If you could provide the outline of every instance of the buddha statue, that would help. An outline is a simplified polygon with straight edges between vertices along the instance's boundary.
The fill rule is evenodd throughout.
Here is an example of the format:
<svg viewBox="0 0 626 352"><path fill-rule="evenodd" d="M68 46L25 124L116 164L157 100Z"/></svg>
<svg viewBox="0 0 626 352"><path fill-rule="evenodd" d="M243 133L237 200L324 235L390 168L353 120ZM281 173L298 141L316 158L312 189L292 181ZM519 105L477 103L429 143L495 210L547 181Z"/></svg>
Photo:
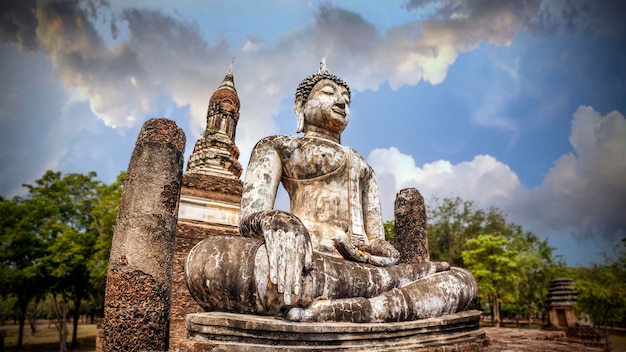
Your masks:
<svg viewBox="0 0 626 352"><path fill-rule="evenodd" d="M305 78L296 90L295 105L298 132L304 132L303 136L270 136L259 141L252 151L244 182L239 226L240 236L212 236L202 241L191 250L186 263L186 280L191 294L205 310L280 316L292 321L342 322L384 322L413 320L444 315L466 310L476 296L477 284L472 275L464 269L451 267L445 262L426 262L398 265L399 252L385 240L377 183L373 169L354 149L341 145L341 135L349 122L351 91L342 79L330 73L323 60L317 73ZM273 209L278 188L281 183L290 196L290 212Z"/></svg>

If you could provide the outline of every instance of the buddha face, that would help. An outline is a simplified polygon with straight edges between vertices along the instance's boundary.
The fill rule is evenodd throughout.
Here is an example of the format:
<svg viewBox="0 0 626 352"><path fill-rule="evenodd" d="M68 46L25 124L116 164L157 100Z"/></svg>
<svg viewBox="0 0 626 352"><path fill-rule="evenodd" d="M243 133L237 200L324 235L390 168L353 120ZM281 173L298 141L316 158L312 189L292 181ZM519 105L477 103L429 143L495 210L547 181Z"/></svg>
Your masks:
<svg viewBox="0 0 626 352"><path fill-rule="evenodd" d="M305 104L303 111L305 125L312 125L329 131L335 133L341 133L345 128L349 121L349 95L348 91L344 86L340 85L329 79L323 79L314 86Z"/></svg>

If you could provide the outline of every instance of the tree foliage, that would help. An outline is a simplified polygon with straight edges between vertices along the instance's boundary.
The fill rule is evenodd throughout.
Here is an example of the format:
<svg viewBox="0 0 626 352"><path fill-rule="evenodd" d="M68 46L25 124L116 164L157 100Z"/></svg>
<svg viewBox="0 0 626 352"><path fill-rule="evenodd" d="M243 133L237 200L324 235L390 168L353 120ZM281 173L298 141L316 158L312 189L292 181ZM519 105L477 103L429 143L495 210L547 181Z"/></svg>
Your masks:
<svg viewBox="0 0 626 352"><path fill-rule="evenodd" d="M579 313L588 313L594 325L603 326L607 328L615 323L626 323L626 238L623 239L623 248L617 252L617 256L613 258L605 254L605 263L602 265L598 264L594 264L589 267L583 267L571 269L570 273L574 276L576 283L576 288L579 293L576 308Z"/></svg>
<svg viewBox="0 0 626 352"><path fill-rule="evenodd" d="M544 302L550 282L564 266L561 259L553 255L553 250L546 240L542 240L531 232L524 231L521 226L507 222L506 217L499 209L492 207L486 210L476 208L473 202L455 198L434 198L428 205L428 237L431 260L438 261L446 261L455 266L467 268L477 279L479 286L479 308L482 301L489 303L493 324L498 325L501 320L500 313L502 303L518 317L526 317L529 321L531 316L542 315L544 310Z"/></svg>
<svg viewBox="0 0 626 352"><path fill-rule="evenodd" d="M46 204L37 202L31 199L23 199L17 197L11 200L0 199L0 211L3 215L0 219L0 239L3 249L0 253L0 294L5 297L11 294L16 300L16 307L18 314L18 322L19 328L16 348L21 349L28 302L42 295L41 286L47 282L47 274L43 267L42 262L46 255L46 248L47 238L39 230L51 215L51 208Z"/></svg>
<svg viewBox="0 0 626 352"><path fill-rule="evenodd" d="M502 302L514 302L517 295L517 290L521 277L521 270L520 255L510 239L502 235L481 234L477 237L468 240L466 244L467 249L462 252L463 258L467 268L477 279L479 294L487 299L490 304L494 326L499 327L501 322L500 309Z"/></svg>
<svg viewBox="0 0 626 352"><path fill-rule="evenodd" d="M48 171L33 184L23 185L28 191L28 197L9 200L0 197L0 209L3 214L0 224L0 240L3 246L0 258L0 295L16 297L19 312L20 330L17 342L20 349L27 304L33 300L38 301L47 295L52 298L58 324L61 351L66 350L64 343L67 332L66 319L71 307L74 320L73 347L77 342L76 330L82 302L89 300L103 301L107 263L124 174L120 174L116 182L108 186L95 179L96 173L81 174L75 173L63 175L59 172Z"/></svg>
<svg viewBox="0 0 626 352"><path fill-rule="evenodd" d="M385 236L385 240L393 244L393 240L395 232L395 222L392 220L383 223L384 232Z"/></svg>
<svg viewBox="0 0 626 352"><path fill-rule="evenodd" d="M472 201L463 200L458 197L452 198L434 198L428 208L428 237L431 260L446 261L454 266L465 267L463 260L462 252L467 241L482 234L502 235L508 237L516 230L513 226L507 223L505 215L498 209L493 207L487 210L477 209Z"/></svg>
<svg viewBox="0 0 626 352"><path fill-rule="evenodd" d="M97 236L93 249L93 253L87 264L91 289L91 296L93 299L95 314L102 316L104 312L104 296L109 259L114 229L125 178L127 172L122 172L118 176L115 182L109 185L102 184L97 187L96 192L98 201L95 205L91 212L91 217L93 221L93 229Z"/></svg>

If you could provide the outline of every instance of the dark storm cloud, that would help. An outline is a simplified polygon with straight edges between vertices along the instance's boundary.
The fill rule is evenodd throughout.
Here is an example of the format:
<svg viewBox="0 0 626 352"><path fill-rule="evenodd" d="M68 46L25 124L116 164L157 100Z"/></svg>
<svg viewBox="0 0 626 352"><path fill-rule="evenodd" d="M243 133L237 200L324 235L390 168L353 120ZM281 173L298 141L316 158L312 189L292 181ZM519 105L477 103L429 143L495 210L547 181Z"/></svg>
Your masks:
<svg viewBox="0 0 626 352"><path fill-rule="evenodd" d="M504 206L516 216L516 220L528 224L534 224L539 228L551 231L565 231L583 239L587 237L597 237L613 243L626 236L626 218L624 210L626 206L626 158L626 120L621 112L614 111L603 116L591 107L582 106L574 113L569 140L574 150L556 160L540 187L531 190L520 189Z"/></svg>
<svg viewBox="0 0 626 352"><path fill-rule="evenodd" d="M35 30L36 30L38 21L35 13L36 5L34 0L7 0L0 3L0 43L15 43L19 45L21 51L33 53L39 49L39 45L37 40Z"/></svg>
<svg viewBox="0 0 626 352"><path fill-rule="evenodd" d="M432 8L434 13L428 18L446 23L474 21L486 18L504 17L511 16L515 17L522 27L529 30L537 35L552 35L560 28L571 31L579 30L588 34L601 33L622 34L626 28L626 24L623 17L626 12L626 2L622 1L566 0L529 0L525 1L511 0L469 0L465 1L447 0L408 0L405 6L409 10Z"/></svg>
<svg viewBox="0 0 626 352"><path fill-rule="evenodd" d="M181 105L187 104L198 94L210 94L209 87L202 89L200 81L203 76L207 76L206 66L215 56L200 34L197 24L187 22L164 15L158 11L127 9L117 20L105 1L78 2L74 1L12 1L2 3L2 41L19 44L21 50L31 52L41 51L53 64L55 72L67 88L78 88L89 102L92 112L111 127L132 126L157 110L160 102L172 97ZM106 20L107 16L112 19L110 24L111 34L114 39L119 38L118 23L123 20L128 26L128 37L116 44L107 44L96 28L96 23L99 19ZM225 46L223 40L214 51L224 51ZM193 79L196 83L187 84L189 79ZM180 98L186 94L188 98Z"/></svg>

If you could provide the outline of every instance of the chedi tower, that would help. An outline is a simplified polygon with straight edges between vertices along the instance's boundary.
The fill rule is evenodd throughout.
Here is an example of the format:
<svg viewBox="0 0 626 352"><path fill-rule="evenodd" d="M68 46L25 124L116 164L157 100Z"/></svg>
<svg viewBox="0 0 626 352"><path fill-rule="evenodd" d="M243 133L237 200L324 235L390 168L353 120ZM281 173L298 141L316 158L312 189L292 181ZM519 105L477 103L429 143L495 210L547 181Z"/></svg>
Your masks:
<svg viewBox="0 0 626 352"><path fill-rule="evenodd" d="M196 143L188 162L187 173L194 173L235 178L240 178L242 167L238 160L239 151L234 142L239 115L240 102L235 87L232 63L229 70L221 84L211 97L209 103L206 120L206 128L202 137Z"/></svg>
<svg viewBox="0 0 626 352"><path fill-rule="evenodd" d="M184 268L187 255L193 246L208 236L217 235L239 235L238 222L243 185L240 179L242 168L238 160L239 151L235 143L236 128L239 118L240 101L235 87L232 64L220 85L210 97L206 119L206 129L201 137L196 143L187 163L187 169L183 176L178 218L178 224L175 248L170 323L170 351L178 350L179 342L186 337L185 318L187 314L204 311L190 295L185 282Z"/></svg>

